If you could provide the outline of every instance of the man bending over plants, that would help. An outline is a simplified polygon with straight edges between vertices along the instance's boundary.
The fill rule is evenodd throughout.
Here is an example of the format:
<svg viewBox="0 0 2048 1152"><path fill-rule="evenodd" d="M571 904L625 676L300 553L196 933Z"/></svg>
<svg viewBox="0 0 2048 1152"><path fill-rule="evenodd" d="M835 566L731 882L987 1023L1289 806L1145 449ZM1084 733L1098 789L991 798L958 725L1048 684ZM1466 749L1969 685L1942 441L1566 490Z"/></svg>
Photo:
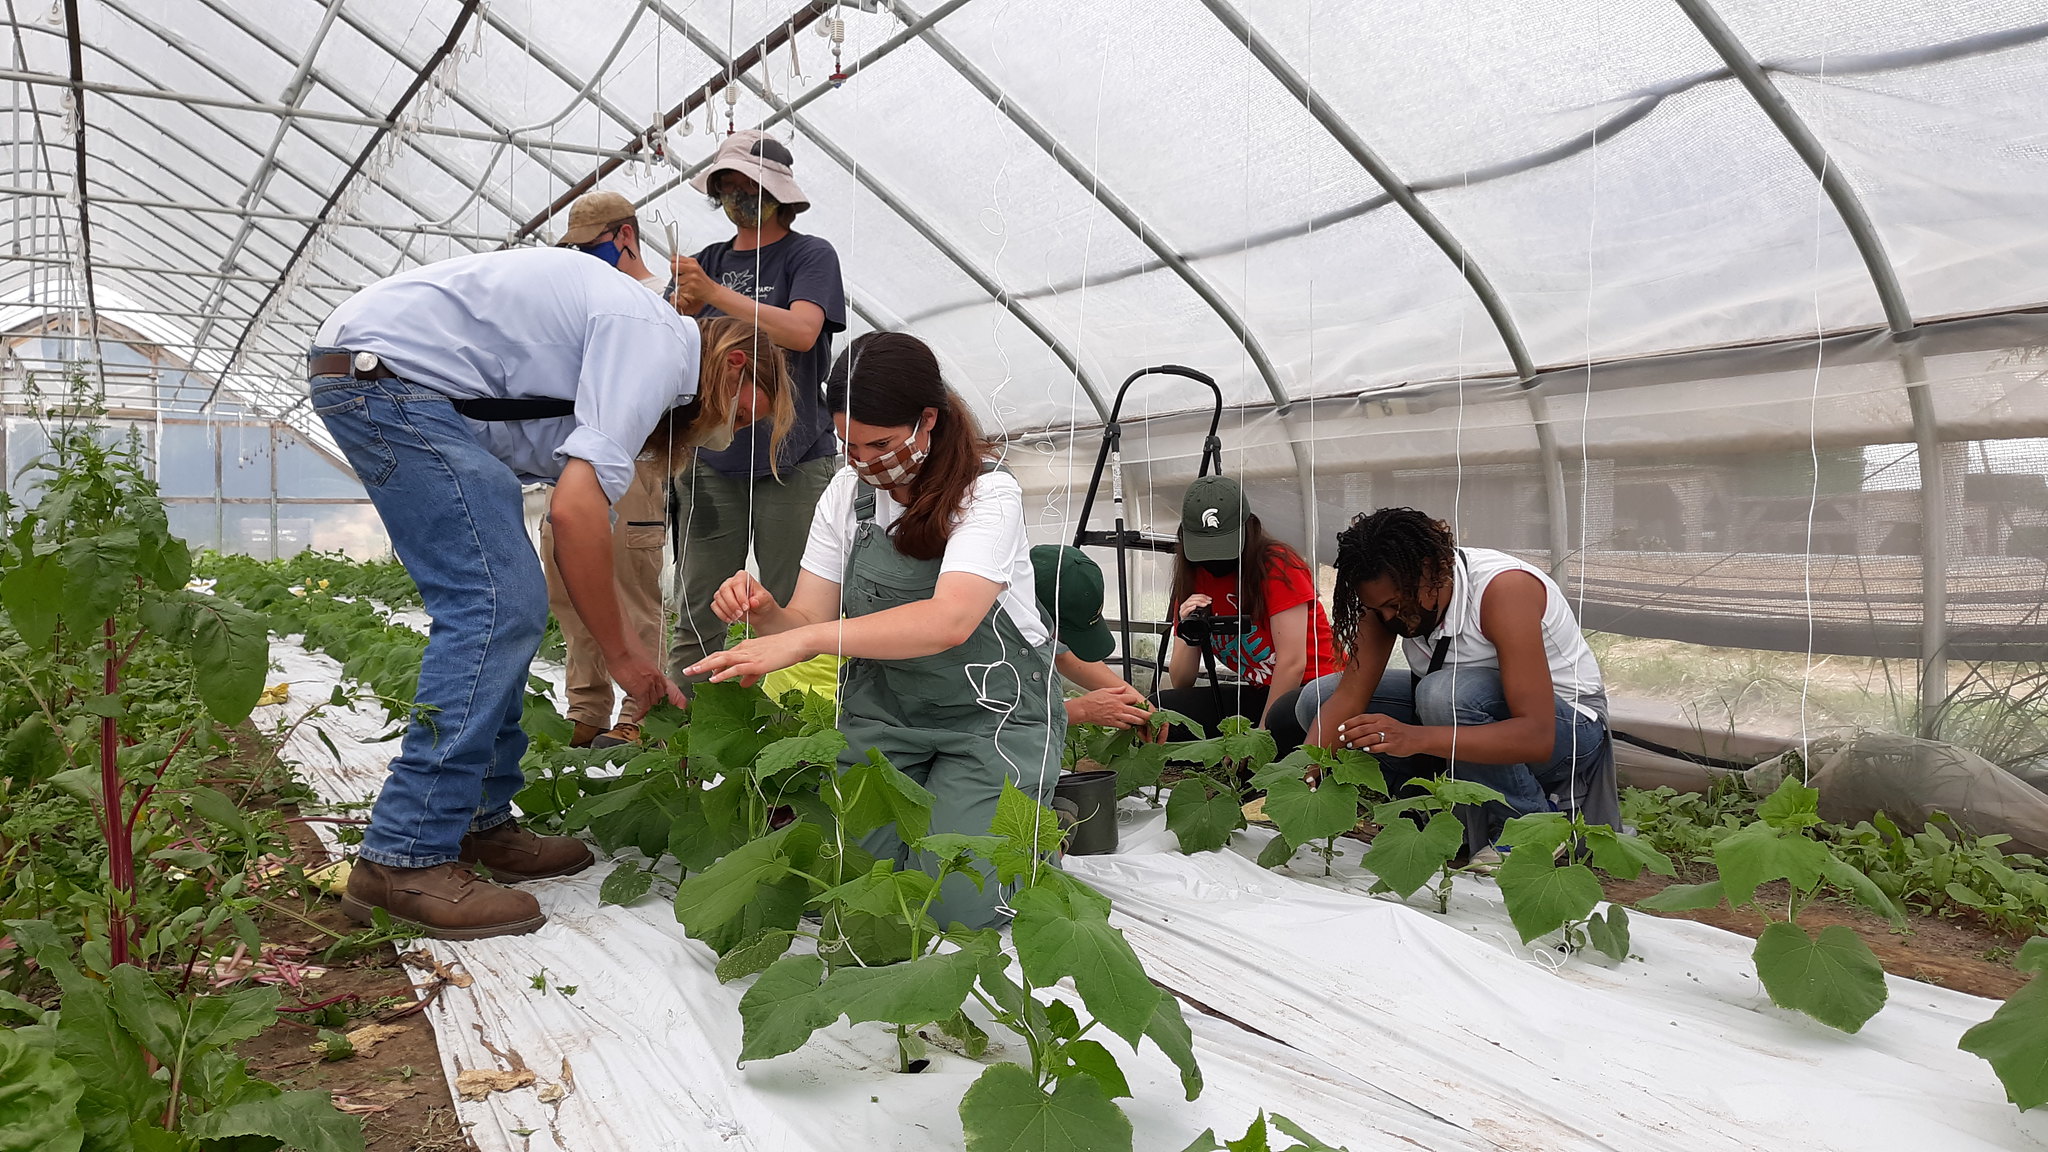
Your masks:
<svg viewBox="0 0 2048 1152"><path fill-rule="evenodd" d="M417 708L373 810L342 907L365 923L379 907L442 938L469 939L533 931L546 921L534 896L479 879L472 864L509 883L572 874L594 862L582 841L534 835L513 820L512 797L522 786L524 688L547 618L547 587L522 517L521 481L556 481L550 512L556 562L576 612L602 649L611 676L643 710L659 700L686 701L624 621L615 587L611 507L633 482L638 454L655 451L673 472L700 431L768 419L778 438L793 421L791 387L782 356L753 357L765 344L752 326L729 317L695 323L628 278L577 251L530 249L459 257L379 281L346 300L322 326L309 356L311 403L367 490L434 623L418 677Z"/></svg>
<svg viewBox="0 0 2048 1152"><path fill-rule="evenodd" d="M1507 815L1556 810L1578 813L1589 823L1621 826L1600 669L1562 592L1546 574L1502 551L1456 546L1448 525L1412 508L1387 508L1357 516L1338 538L1334 603L1337 646L1348 659L1320 710L1304 717L1312 746L1363 750L1380 758L1389 786L1446 772L1501 791L1513 811L1467 821L1467 850L1485 846ZM1395 640L1401 640L1409 671L1389 670L1388 663Z"/></svg>

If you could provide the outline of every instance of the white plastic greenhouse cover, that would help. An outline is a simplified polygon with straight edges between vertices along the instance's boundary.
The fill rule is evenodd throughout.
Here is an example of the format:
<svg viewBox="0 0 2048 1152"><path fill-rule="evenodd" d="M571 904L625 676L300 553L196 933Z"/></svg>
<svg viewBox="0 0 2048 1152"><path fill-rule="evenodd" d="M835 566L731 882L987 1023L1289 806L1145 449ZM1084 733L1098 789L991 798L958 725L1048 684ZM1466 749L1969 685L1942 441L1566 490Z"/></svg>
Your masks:
<svg viewBox="0 0 2048 1152"><path fill-rule="evenodd" d="M2032 0L1927 5L1896 0L1471 0L1465 3L1224 0L888 2L836 9L737 77L736 105L719 97L666 132L668 163L641 161L650 122L724 80L728 61L817 11L803 0L664 3L655 0L8 0L10 127L0 327L91 293L97 307L286 411L302 391L299 359L314 325L354 287L423 261L555 235L559 217L524 226L609 155L636 155L604 181L646 204L657 240L671 223L685 252L721 237L720 219L678 182L732 122L787 134L815 208L801 223L839 246L857 311L871 324L910 327L937 344L994 424L1012 433L1099 419L1094 402L1136 366L1170 359L1215 373L1232 404L1326 396L1885 325L1872 257L1895 273L1906 323L2048 302L2048 22ZM1842 213L1736 73L1755 62L1872 223L1877 250L1860 252ZM843 19L847 83L832 87L831 19ZM1133 398L1150 413L1190 406L1185 392Z"/></svg>

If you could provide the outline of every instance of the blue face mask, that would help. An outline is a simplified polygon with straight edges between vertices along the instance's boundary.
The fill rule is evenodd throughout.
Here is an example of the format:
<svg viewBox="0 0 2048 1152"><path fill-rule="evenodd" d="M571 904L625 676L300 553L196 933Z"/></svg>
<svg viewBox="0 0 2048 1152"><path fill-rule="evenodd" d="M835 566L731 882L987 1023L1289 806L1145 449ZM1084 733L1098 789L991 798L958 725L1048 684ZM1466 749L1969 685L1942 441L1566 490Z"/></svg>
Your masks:
<svg viewBox="0 0 2048 1152"><path fill-rule="evenodd" d="M578 250L594 256L616 268L621 258L621 252L615 240L607 240L598 244L587 246L580 246Z"/></svg>

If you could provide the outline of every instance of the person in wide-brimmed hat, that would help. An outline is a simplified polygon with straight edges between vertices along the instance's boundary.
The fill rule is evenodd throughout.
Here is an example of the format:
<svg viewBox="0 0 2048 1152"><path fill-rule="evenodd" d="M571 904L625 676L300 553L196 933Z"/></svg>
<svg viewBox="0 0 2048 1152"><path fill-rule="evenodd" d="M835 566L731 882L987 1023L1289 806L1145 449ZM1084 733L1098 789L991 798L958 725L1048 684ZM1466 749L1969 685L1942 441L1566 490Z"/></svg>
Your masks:
<svg viewBox="0 0 2048 1152"><path fill-rule="evenodd" d="M797 392L797 420L778 458L761 436L744 432L724 451L705 451L674 483L682 569L670 668L676 672L723 648L728 630L711 610L711 590L752 556L764 586L780 600L794 591L805 540L803 529L837 467L838 443L820 394L832 357L833 336L845 328L845 301L838 256L828 240L793 230L794 220L811 205L793 176L793 155L783 142L760 130L730 134L692 183L735 226L734 237L673 261L677 307L687 315L731 315L754 323L785 354Z"/></svg>

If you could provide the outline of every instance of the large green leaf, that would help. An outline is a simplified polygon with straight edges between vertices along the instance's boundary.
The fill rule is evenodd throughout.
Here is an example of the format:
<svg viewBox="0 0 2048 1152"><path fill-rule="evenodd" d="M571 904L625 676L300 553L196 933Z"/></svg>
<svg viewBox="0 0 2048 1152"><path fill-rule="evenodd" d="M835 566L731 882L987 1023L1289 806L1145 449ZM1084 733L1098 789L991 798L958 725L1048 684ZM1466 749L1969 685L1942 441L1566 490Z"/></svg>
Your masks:
<svg viewBox="0 0 2048 1152"><path fill-rule="evenodd" d="M1042 887L1019 892L1014 898L1013 939L1024 974L1034 985L1045 986L1070 976L1085 1005L1099 1022L1135 1046L1148 1028L1162 994L1146 975L1142 964L1122 933L1108 923L1106 907L1063 897Z"/></svg>
<svg viewBox="0 0 2048 1152"><path fill-rule="evenodd" d="M1187 1101L1194 1101L1203 1090L1204 1081L1194 1053L1192 1033L1182 1013L1179 1001L1171 995L1162 995L1145 1032L1174 1063L1179 1071Z"/></svg>
<svg viewBox="0 0 2048 1152"><path fill-rule="evenodd" d="M41 713L24 718L0 743L0 780L12 781L18 788L49 778L67 765L63 743Z"/></svg>
<svg viewBox="0 0 2048 1152"><path fill-rule="evenodd" d="M194 596L186 617L185 648L194 665L196 688L209 713L220 723L234 725L247 718L262 693L268 668L269 630L266 618L214 597Z"/></svg>
<svg viewBox="0 0 2048 1152"><path fill-rule="evenodd" d="M1298 776L1291 774L1269 781L1264 809L1289 844L1296 846L1341 835L1355 827L1358 821L1360 792L1357 786L1326 780L1313 789Z"/></svg>
<svg viewBox="0 0 2048 1152"><path fill-rule="evenodd" d="M185 1120L184 1133L202 1139L223 1141L236 1136L269 1136L300 1152L363 1152L365 1144L360 1120L335 1110L330 1093L323 1091L290 1091L271 1096L257 1096Z"/></svg>
<svg viewBox="0 0 2048 1152"><path fill-rule="evenodd" d="M930 815L936 796L893 766L878 752L870 750L867 760L849 767L837 778L836 787L823 789L822 794L840 821L848 838L857 839L876 829L893 823L900 838L907 842L923 837L929 831Z"/></svg>
<svg viewBox="0 0 2048 1152"><path fill-rule="evenodd" d="M203 995L176 1002L166 995L145 971L132 965L121 965L109 975L114 1009L121 1024L165 1065L250 1039L275 1022L280 993L273 987L256 987L222 995Z"/></svg>
<svg viewBox="0 0 2048 1152"><path fill-rule="evenodd" d="M975 980L982 957L978 950L963 950L924 956L904 963L865 968L851 967L834 969L817 994L834 1016L845 1015L851 1023L874 1021L892 1024L919 1025L946 1019L960 1010Z"/></svg>
<svg viewBox="0 0 2048 1152"><path fill-rule="evenodd" d="M1675 866L1668 857L1640 836L1623 834L1603 825L1593 825L1585 829L1585 838L1595 867L1621 880L1635 880L1645 868L1656 874L1668 877L1676 875Z"/></svg>
<svg viewBox="0 0 2048 1152"><path fill-rule="evenodd" d="M1410 896L1446 865L1464 844L1464 826L1457 817L1447 812L1433 813L1425 828L1418 828L1406 817L1396 817L1376 835L1362 861L1362 865L1404 898Z"/></svg>
<svg viewBox="0 0 2048 1152"><path fill-rule="evenodd" d="M1166 806L1168 828L1175 833L1182 853L1189 854L1220 849L1228 845L1232 832L1247 825L1239 800L1233 792L1216 790L1206 778L1198 775L1182 779L1170 790Z"/></svg>
<svg viewBox="0 0 2048 1152"><path fill-rule="evenodd" d="M803 766L835 768L840 754L847 746L845 735L836 729L826 729L809 735L784 738L766 746L752 764L752 773L757 780L768 781Z"/></svg>
<svg viewBox="0 0 2048 1152"><path fill-rule="evenodd" d="M1659 912L1678 912L1698 910L1716 907L1723 902L1725 895L1721 880L1716 880L1700 884L1673 885L1635 902L1636 908Z"/></svg>
<svg viewBox="0 0 2048 1152"><path fill-rule="evenodd" d="M0 1030L0 1152L76 1152L85 1134L77 1108L85 1087L74 1069L54 1054L54 1036L47 1045L32 1043L26 1034L10 1030Z"/></svg>
<svg viewBox="0 0 2048 1152"><path fill-rule="evenodd" d="M2037 977L2009 997L1989 1019L1964 1032L1958 1047L1989 1061L2012 1103L2024 1111L2048 1103L2048 979ZM2048 959L2048 937L2035 937L2023 947L2014 967L2038 972L2044 959Z"/></svg>
<svg viewBox="0 0 2048 1152"><path fill-rule="evenodd" d="M67 625L75 635L96 634L104 619L117 613L125 593L134 585L139 539L132 529L117 529L92 535L75 537L63 543L55 554L65 573L60 596L60 610Z"/></svg>
<svg viewBox="0 0 2048 1152"><path fill-rule="evenodd" d="M1422 785L1441 801L1455 806L1480 805L1505 801L1504 796L1495 789L1473 781L1445 777L1430 781L1424 781Z"/></svg>
<svg viewBox="0 0 2048 1152"><path fill-rule="evenodd" d="M1338 783L1357 786L1384 797L1388 792L1381 765L1377 758L1360 751L1342 748L1331 750L1314 750L1317 761L1325 766L1325 777Z"/></svg>
<svg viewBox="0 0 2048 1152"><path fill-rule="evenodd" d="M739 1007L744 1029L740 1061L769 1058L796 1050L804 1044L813 1032L836 1019L839 1014L818 993L825 969L822 960L814 954L792 954L779 959L765 969L741 999Z"/></svg>
<svg viewBox="0 0 2048 1152"><path fill-rule="evenodd" d="M1534 856L1541 856L1549 860L1572 837L1573 827L1570 818L1560 813L1547 812L1517 816L1507 821L1499 837L1499 842L1513 849L1513 858L1525 861Z"/></svg>
<svg viewBox="0 0 2048 1152"><path fill-rule="evenodd" d="M999 794L996 812L989 833L1003 842L991 856L999 882L1008 884L1022 877L1037 875L1045 856L1059 849L1063 836L1055 813L1006 780Z"/></svg>
<svg viewBox="0 0 2048 1152"><path fill-rule="evenodd" d="M1797 891L1808 892L1819 883L1831 852L1823 845L1797 832L1787 833L1758 822L1722 838L1714 846L1715 861L1725 893L1733 906L1750 903L1758 885L1781 879L1787 880Z"/></svg>
<svg viewBox="0 0 2048 1152"><path fill-rule="evenodd" d="M721 858L745 843L748 832L741 811L747 800L747 784L737 777L730 777L711 787L699 789L694 783L687 786L698 791L671 821L668 851L687 871L698 872L707 870Z"/></svg>
<svg viewBox="0 0 2048 1152"><path fill-rule="evenodd" d="M1630 932L1625 909L1618 905L1611 905L1604 915L1597 911L1588 919L1587 930L1589 941L1593 947L1614 960L1625 960L1629 954L1630 942Z"/></svg>
<svg viewBox="0 0 2048 1152"><path fill-rule="evenodd" d="M1117 792L1120 797L1129 795L1140 788L1158 785L1167 761L1169 750L1168 745L1156 743L1142 743L1134 746L1114 760L1111 765L1117 774Z"/></svg>
<svg viewBox="0 0 2048 1152"><path fill-rule="evenodd" d="M877 861L869 870L854 879L824 892L817 898L821 902L837 903L848 909L875 916L900 918L906 921L922 906L937 886L937 882L920 870L897 871L893 861Z"/></svg>
<svg viewBox="0 0 2048 1152"><path fill-rule="evenodd" d="M629 905L643 896L650 890L654 874L629 861L618 864L599 886L599 905Z"/></svg>
<svg viewBox="0 0 2048 1152"><path fill-rule="evenodd" d="M1818 790L1804 785L1797 777L1786 776L1773 794L1759 803L1758 816L1763 822L1772 827L1795 832L1818 824L1822 821L1818 814Z"/></svg>
<svg viewBox="0 0 2048 1152"><path fill-rule="evenodd" d="M131 1120L161 1111L168 1088L150 1075L144 1052L118 1020L108 986L81 973L70 960L70 949L47 922L14 920L5 922L18 945L58 980L64 994L56 1032L56 1056L74 1068L83 1085L80 1112L91 1147L119 1147Z"/></svg>
<svg viewBox="0 0 2048 1152"><path fill-rule="evenodd" d="M1029 1071L1015 1064L1001 1063L989 1067L965 1093L958 1108L966 1138L966 1152L1130 1152L1134 1138L1130 1121L1090 1075L1058 1078L1050 1094L1041 1089Z"/></svg>
<svg viewBox="0 0 2048 1152"><path fill-rule="evenodd" d="M738 918L764 884L789 875L793 853L815 854L821 838L817 826L799 821L738 848L705 871L686 878L679 886L673 903L676 916L692 937L702 939Z"/></svg>
<svg viewBox="0 0 2048 1152"><path fill-rule="evenodd" d="M1603 897L1603 891L1597 877L1585 865L1556 866L1550 858L1517 850L1495 874L1510 916L1524 943L1586 917Z"/></svg>
<svg viewBox="0 0 2048 1152"><path fill-rule="evenodd" d="M692 760L704 762L694 768L732 775L749 771L760 752L786 734L769 731L760 714L764 707L772 707L758 688L743 687L734 682L700 684L695 686L687 734L688 754Z"/></svg>
<svg viewBox="0 0 2048 1152"><path fill-rule="evenodd" d="M1902 910L1873 880L1860 869L1830 852L1822 868L1823 877L1829 884L1854 896L1859 903L1885 917L1896 927L1903 928L1907 922Z"/></svg>
<svg viewBox="0 0 2048 1152"><path fill-rule="evenodd" d="M0 606L4 606L19 635L33 649L44 649L49 645L58 621L66 575L55 555L32 555L0 576Z"/></svg>
<svg viewBox="0 0 2048 1152"><path fill-rule="evenodd" d="M794 932L782 929L768 929L753 935L737 947L722 956L715 970L718 980L723 983L761 972L783 957L794 937Z"/></svg>
<svg viewBox="0 0 2048 1152"><path fill-rule="evenodd" d="M1854 1033L1885 1004L1888 993L1882 966L1866 944L1850 929L1841 925L1824 926L1816 939L1796 924L1782 921L1769 924L1760 935L1753 954L1760 980L1775 1003L1807 1014L1842 1031Z"/></svg>
<svg viewBox="0 0 2048 1152"><path fill-rule="evenodd" d="M1066 1066L1055 1071L1055 1076L1084 1075L1094 1079L1110 1099L1132 1096L1128 1082L1112 1053L1095 1040L1078 1039L1061 1046L1060 1055L1066 1060Z"/></svg>

